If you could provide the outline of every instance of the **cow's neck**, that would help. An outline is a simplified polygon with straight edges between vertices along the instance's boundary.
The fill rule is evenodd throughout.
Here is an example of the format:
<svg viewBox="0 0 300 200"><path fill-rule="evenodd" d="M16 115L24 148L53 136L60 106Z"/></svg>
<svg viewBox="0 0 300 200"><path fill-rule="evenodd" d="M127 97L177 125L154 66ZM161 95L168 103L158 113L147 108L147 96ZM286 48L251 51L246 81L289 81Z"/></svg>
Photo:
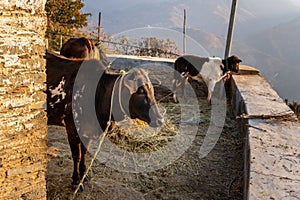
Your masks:
<svg viewBox="0 0 300 200"><path fill-rule="evenodd" d="M125 95L123 98L122 93L122 88L125 88L123 87L122 87L124 76L125 75L122 75L118 77L114 85L112 92L112 114L115 121L120 121L124 119L126 115L128 115L125 109L125 107L127 107L130 105L123 105L123 101L126 100ZM127 99L128 101L129 103L129 99Z"/></svg>
<svg viewBox="0 0 300 200"><path fill-rule="evenodd" d="M220 67L223 72L223 76L228 70L229 72L228 63L227 59L223 59L222 62L223 66L221 65Z"/></svg>
<svg viewBox="0 0 300 200"><path fill-rule="evenodd" d="M118 98L118 106L120 107L120 111L121 111L123 116L127 115L127 112L126 112L122 102L122 88L123 88L122 86L124 82L124 79L125 75L122 75L120 79L119 80L118 86L117 89L119 90L115 91L119 94L117 94Z"/></svg>
<svg viewBox="0 0 300 200"><path fill-rule="evenodd" d="M111 120L114 121L120 121L124 119L124 114L130 112L126 110L126 105L124 105L124 102L128 101L129 104L129 99L124 99L126 95L123 98L122 93L123 92L119 90L123 88L121 82L121 77L120 75L112 74L108 74L104 73L101 78L99 82L96 95L96 99L98 99L96 106L98 120L103 131L107 127L107 123L110 119L110 111L112 107L112 113Z"/></svg>
<svg viewBox="0 0 300 200"><path fill-rule="evenodd" d="M96 105L97 115L99 123L103 131L104 130L105 130L107 126L107 122L109 121L110 117L111 100L113 87L118 77L119 76L104 73L103 74L98 84L98 86L96 94L96 101L97 99ZM114 120L113 116L110 120Z"/></svg>

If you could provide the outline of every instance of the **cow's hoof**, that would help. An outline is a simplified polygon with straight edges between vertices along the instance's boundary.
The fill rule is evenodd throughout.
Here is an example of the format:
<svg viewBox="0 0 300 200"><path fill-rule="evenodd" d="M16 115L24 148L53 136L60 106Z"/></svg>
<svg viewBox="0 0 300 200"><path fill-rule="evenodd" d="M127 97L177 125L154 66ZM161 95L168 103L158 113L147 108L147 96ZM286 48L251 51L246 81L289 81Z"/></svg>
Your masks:
<svg viewBox="0 0 300 200"><path fill-rule="evenodd" d="M72 186L73 184L73 188L75 191L78 187L78 192L83 192L84 190L84 185L82 184L80 184L80 180L76 180L78 181L73 181Z"/></svg>
<svg viewBox="0 0 300 200"><path fill-rule="evenodd" d="M79 187L78 192L83 192L84 190L84 186L82 183ZM77 185L73 185L73 189L76 190L78 187L78 183Z"/></svg>
<svg viewBox="0 0 300 200"><path fill-rule="evenodd" d="M85 177L83 182L86 183L84 182L89 182L89 176L88 175L86 176Z"/></svg>

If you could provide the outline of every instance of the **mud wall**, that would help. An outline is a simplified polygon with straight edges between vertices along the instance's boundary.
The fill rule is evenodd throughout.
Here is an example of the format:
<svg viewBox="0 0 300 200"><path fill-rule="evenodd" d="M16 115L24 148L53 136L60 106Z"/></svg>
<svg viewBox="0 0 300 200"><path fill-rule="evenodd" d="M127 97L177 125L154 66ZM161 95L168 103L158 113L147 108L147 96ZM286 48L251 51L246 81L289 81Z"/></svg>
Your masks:
<svg viewBox="0 0 300 200"><path fill-rule="evenodd" d="M243 140L244 158L244 165L243 188L244 199L297 199L300 195L300 174L299 167L300 159L299 155L300 149L300 124L295 115L264 78L259 73L257 69L247 66L241 66L241 71L239 75L234 75L230 87L230 92L232 95L231 102L234 108L236 116L239 122L240 133Z"/></svg>
<svg viewBox="0 0 300 200"><path fill-rule="evenodd" d="M45 51L44 37L46 25L46 15L44 8L46 0L1 0L0 3L0 199L46 199L46 182L45 178L46 168L46 148L47 132L45 108L46 97L44 93L46 77L45 70L45 61L43 58Z"/></svg>

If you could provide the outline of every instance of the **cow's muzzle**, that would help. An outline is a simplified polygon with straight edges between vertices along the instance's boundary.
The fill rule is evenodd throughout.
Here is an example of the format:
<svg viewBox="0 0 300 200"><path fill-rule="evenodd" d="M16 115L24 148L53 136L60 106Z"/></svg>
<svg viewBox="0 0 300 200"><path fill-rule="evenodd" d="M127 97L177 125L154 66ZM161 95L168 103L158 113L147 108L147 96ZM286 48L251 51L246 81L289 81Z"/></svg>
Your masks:
<svg viewBox="0 0 300 200"><path fill-rule="evenodd" d="M156 104L152 106L151 107L149 111L150 121L149 125L152 127L159 127L163 125L164 121L164 119L159 110L157 105Z"/></svg>

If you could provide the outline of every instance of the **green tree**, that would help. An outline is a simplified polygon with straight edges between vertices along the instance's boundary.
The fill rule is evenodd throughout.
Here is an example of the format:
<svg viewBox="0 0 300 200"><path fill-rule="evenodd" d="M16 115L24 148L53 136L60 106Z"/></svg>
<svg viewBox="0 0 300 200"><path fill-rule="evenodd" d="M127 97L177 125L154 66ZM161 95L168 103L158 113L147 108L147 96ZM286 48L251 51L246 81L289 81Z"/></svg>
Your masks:
<svg viewBox="0 0 300 200"><path fill-rule="evenodd" d="M60 33L63 37L64 42L77 32L77 30L87 26L87 17L92 15L89 13L82 13L81 9L85 6L82 0L47 0L45 7L47 14L47 28L46 37L48 40L49 48L53 50L60 50ZM86 36L84 34L77 36Z"/></svg>

